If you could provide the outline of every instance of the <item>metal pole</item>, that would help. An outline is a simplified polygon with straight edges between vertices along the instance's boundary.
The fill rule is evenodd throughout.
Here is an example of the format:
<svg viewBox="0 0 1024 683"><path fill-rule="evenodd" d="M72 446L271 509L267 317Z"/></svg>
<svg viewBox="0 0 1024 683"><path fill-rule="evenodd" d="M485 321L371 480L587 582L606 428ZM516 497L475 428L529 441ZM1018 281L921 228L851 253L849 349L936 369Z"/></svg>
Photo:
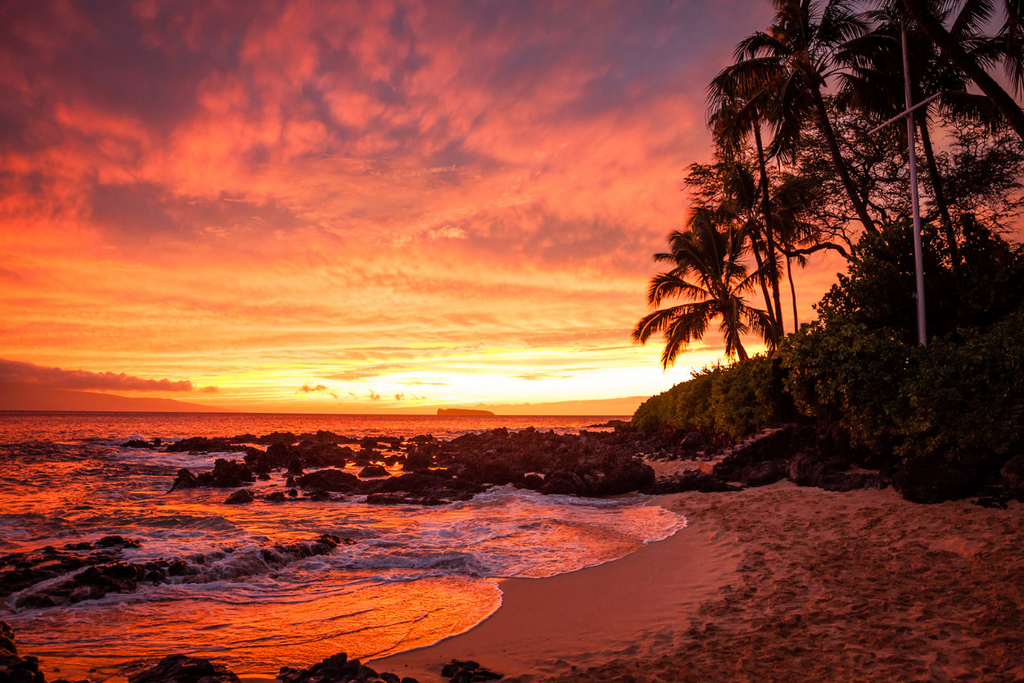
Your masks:
<svg viewBox="0 0 1024 683"><path fill-rule="evenodd" d="M918 334L920 346L927 345L923 267L922 241L916 163L915 126L912 111L911 84L909 66L907 35L904 27L902 34L903 60L907 114L906 118L907 122L909 157L910 180L913 214L914 250L916 277Z"/></svg>

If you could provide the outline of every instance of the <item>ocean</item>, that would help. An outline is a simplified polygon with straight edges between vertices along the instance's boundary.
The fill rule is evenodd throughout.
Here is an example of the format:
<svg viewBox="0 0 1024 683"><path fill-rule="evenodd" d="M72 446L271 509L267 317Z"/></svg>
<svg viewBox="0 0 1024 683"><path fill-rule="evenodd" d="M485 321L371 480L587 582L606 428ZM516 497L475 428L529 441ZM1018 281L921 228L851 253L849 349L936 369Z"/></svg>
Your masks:
<svg viewBox="0 0 1024 683"><path fill-rule="evenodd" d="M196 473L212 469L215 458L241 458L239 453L172 453L121 445L132 439L175 441L194 436L221 437L289 431L298 434L324 430L351 437L411 437L430 434L441 440L500 427L577 433L610 417L420 416L150 413L0 413L0 574L24 570L26 558L86 558L100 552L126 563L168 562L181 569L166 582L140 582L137 590L44 606L32 598L85 569L78 568L0 596L0 618L16 630L20 654L36 655L47 678L118 680L145 661L178 651L214 659L241 675L275 675L281 666L306 667L340 651L365 660L424 646L472 628L501 607L501 578L552 576L618 559L685 526L685 519L653 504L650 497L634 494L599 500L546 494L507 486L493 487L469 500L438 506L369 506L360 495L320 502L302 497L275 504L261 494L286 489L283 471L251 486L258 499L247 505L227 505L225 489L201 488L168 492L180 467ZM334 548L316 542L326 534L342 540ZM132 540L128 547L99 541L114 536Z"/></svg>

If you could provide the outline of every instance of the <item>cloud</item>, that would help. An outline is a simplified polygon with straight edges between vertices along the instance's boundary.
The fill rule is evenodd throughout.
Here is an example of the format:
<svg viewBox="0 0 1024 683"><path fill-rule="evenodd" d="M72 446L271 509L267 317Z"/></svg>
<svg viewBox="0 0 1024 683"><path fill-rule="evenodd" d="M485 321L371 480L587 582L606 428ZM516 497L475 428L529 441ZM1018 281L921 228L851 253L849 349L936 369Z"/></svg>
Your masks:
<svg viewBox="0 0 1024 683"><path fill-rule="evenodd" d="M378 401L381 400L381 396L373 390L371 389L369 393L370 400L374 401Z"/></svg>
<svg viewBox="0 0 1024 683"><path fill-rule="evenodd" d="M318 384L314 385L310 382L306 382L299 388L298 392L310 394L327 394L337 399L338 395L328 387L322 384Z"/></svg>
<svg viewBox="0 0 1024 683"><path fill-rule="evenodd" d="M121 373L105 372L100 373L83 370L66 370L56 367L43 367L29 363L0 359L0 383L53 389L164 392L188 392L194 389L192 382L187 380L174 381L169 379L145 379Z"/></svg>
<svg viewBox="0 0 1024 683"><path fill-rule="evenodd" d="M400 402L401 401L405 400L405 394L403 393L399 393L395 395L395 400Z"/></svg>
<svg viewBox="0 0 1024 683"><path fill-rule="evenodd" d="M348 370L326 374L323 377L338 381L356 381L378 377L390 371L403 369L409 366L397 363L378 363Z"/></svg>

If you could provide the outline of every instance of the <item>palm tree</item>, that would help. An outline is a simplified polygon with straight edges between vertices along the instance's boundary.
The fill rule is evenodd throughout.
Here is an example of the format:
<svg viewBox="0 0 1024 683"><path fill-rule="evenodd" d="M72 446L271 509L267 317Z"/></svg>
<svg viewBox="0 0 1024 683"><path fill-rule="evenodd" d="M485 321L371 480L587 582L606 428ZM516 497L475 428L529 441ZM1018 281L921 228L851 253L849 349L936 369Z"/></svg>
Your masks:
<svg viewBox="0 0 1024 683"><path fill-rule="evenodd" d="M729 168L725 184L735 188L733 201L748 211L759 202L761 223L750 221L749 232L766 302L766 309L773 326L773 333L776 343L783 335L783 326L775 229L770 194L770 181L761 130L766 121L766 109L770 104L773 92L766 86L755 92L745 92L734 80L730 71L726 69L715 78L709 88L708 123L717 146L728 160L743 156L745 140L753 138L755 146L757 167L760 175L755 196L748 172L740 163L729 163L722 165ZM770 299L767 290L769 285L773 293Z"/></svg>
<svg viewBox="0 0 1024 683"><path fill-rule="evenodd" d="M840 74L841 88L837 101L841 110L853 108L880 123L898 115L905 107L902 34L904 29L898 17L884 10L865 15L876 23L871 32L848 41L837 54L837 60L847 66L846 72ZM920 103L933 96L940 96L936 101L917 110L914 117L925 159L931 193L938 213L952 261L956 263L959 259L955 231L931 139L931 115L939 109L956 116L974 118L979 108L978 97L986 103L988 99L967 92L967 80L961 71L942 59L932 44L915 26L907 32L908 58L911 68L912 100ZM902 128L889 129L898 135Z"/></svg>
<svg viewBox="0 0 1024 683"><path fill-rule="evenodd" d="M933 0L900 0L901 5L920 29L940 51L943 57L956 65L981 89L1020 137L1024 141L1024 110L985 70L984 65L971 55L963 43L964 36L973 34L993 16L995 3L990 0L966 0L956 18L950 31L946 29ZM1003 44L1002 60L1014 88L1019 91L1024 85L1024 50L1022 36L1024 29L1024 8L1019 0L1004 0L1001 4L1004 10L1005 21L995 39Z"/></svg>
<svg viewBox="0 0 1024 683"><path fill-rule="evenodd" d="M672 365L686 344L703 338L712 322L720 318L720 329L725 340L725 353L728 358L748 359L748 355L742 344L741 335L755 331L770 347L772 342L772 324L765 312L748 306L742 295L753 290L759 273L749 274L741 262L747 237L743 229L733 229L711 210L698 208L692 215L686 232L674 231L670 237L670 253L659 253L654 256L656 261L673 263L675 268L652 278L648 291L648 301L653 309L669 298L678 297L686 303L655 310L639 321L631 334L635 343L644 345L654 333L664 332L665 347L660 360L665 369Z"/></svg>
<svg viewBox="0 0 1024 683"><path fill-rule="evenodd" d="M830 121L823 91L828 78L835 74L834 54L842 44L866 31L866 24L853 13L851 0L828 0L820 16L812 16L816 5L810 0L774 0L776 11L775 21L767 32L758 32L739 43L736 52L737 62L723 72L749 100L767 90L771 92L769 119L773 127L771 154L779 156L783 161L791 161L803 128L811 120L826 141L834 167L859 220L867 231L876 232L874 223L867 210L867 202L855 184L839 146L838 139Z"/></svg>

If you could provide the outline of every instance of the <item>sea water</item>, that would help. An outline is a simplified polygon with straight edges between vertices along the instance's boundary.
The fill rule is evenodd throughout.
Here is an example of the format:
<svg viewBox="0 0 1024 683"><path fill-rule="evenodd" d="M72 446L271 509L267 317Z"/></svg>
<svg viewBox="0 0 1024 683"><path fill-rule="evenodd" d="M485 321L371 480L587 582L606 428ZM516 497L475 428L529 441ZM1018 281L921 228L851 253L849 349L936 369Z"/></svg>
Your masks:
<svg viewBox="0 0 1024 683"><path fill-rule="evenodd" d="M209 470L217 457L238 458L238 453L169 453L121 446L128 438L173 439L326 430L347 436L450 437L497 427L541 429L573 434L608 417L474 417L112 413L0 413L0 556L59 548L116 534L140 541L141 546L120 551L122 561L183 560L190 570L166 583L67 605L34 609L18 607L19 600L48 586L44 583L0 599L0 618L15 628L20 653L38 656L49 678L104 680L123 677L126 664L179 652L212 658L240 674L274 675L281 666L306 667L340 651L365 660L424 646L470 629L501 607L501 578L552 576L621 558L648 543L666 538L684 526L685 520L638 495L596 499L544 495L511 487L494 487L468 501L435 507L367 505L360 495L318 503L305 498L274 504L259 495L286 488L281 472L251 487L259 497L249 505L226 505L224 489L168 491L178 469ZM328 554L298 559L276 556L272 546L313 542L324 533L348 539Z"/></svg>

